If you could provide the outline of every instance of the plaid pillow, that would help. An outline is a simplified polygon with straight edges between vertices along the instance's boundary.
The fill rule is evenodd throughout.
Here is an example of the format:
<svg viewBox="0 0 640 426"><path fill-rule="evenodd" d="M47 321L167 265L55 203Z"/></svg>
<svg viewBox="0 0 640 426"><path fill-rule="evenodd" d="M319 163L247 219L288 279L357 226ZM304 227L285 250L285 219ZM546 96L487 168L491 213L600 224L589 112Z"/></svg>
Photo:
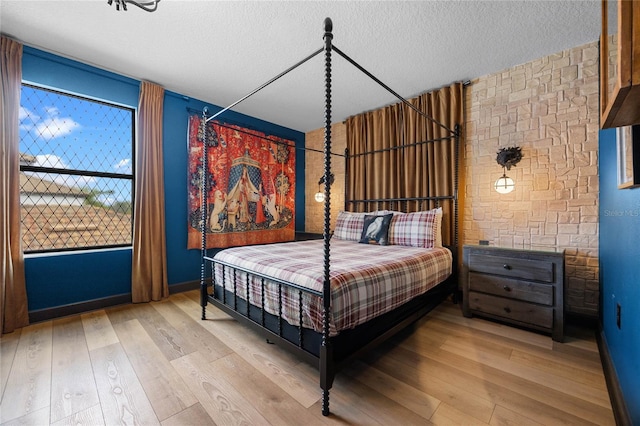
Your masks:
<svg viewBox="0 0 640 426"><path fill-rule="evenodd" d="M364 224L364 217L366 213L356 213L343 211L339 211L336 222L336 226L334 230L333 237L343 240L354 241L359 241L360 239Z"/></svg>
<svg viewBox="0 0 640 426"><path fill-rule="evenodd" d="M442 246L442 240L440 231L442 215L442 209L439 208L431 210L404 214L394 215L389 228L389 244L417 247L430 248Z"/></svg>

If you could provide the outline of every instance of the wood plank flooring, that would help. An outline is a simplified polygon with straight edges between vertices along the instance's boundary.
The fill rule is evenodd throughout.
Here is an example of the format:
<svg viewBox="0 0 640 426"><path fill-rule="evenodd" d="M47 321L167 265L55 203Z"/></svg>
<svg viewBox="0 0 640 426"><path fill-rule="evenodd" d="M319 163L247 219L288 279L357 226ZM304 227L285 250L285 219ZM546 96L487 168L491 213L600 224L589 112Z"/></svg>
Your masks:
<svg viewBox="0 0 640 426"><path fill-rule="evenodd" d="M339 374L330 395L331 417L322 417L317 370L254 334L209 305L207 321L200 321L199 292L191 290L156 303L121 306L35 324L0 338L0 425L275 425L310 425L333 424L364 425L538 425L542 424L615 425L593 332L570 327L564 344L553 342L550 337L475 318L463 318L459 306L446 301L417 324L352 364Z"/></svg>

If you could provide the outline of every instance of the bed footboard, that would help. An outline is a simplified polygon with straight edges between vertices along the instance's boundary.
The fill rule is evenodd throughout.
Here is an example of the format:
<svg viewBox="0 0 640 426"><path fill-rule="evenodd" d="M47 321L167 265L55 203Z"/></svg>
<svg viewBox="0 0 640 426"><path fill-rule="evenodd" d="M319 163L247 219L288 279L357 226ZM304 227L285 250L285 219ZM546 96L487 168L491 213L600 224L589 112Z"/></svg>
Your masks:
<svg viewBox="0 0 640 426"><path fill-rule="evenodd" d="M201 286L201 296L202 320L206 319L206 305L211 303L238 321L252 329L264 337L270 342L276 343L297 355L311 364L320 368L321 360L322 334L312 329L301 326L304 322L303 315L303 294L323 298L321 293L289 282L244 269L210 257L205 257L205 261L210 264L212 280L211 284L204 282ZM292 324L284 317L282 308L285 295L294 293L297 298L298 313L297 324ZM267 302L266 286L277 286L277 312L271 312L266 308ZM327 371L327 380L334 372ZM331 345L331 341L327 341L327 345Z"/></svg>

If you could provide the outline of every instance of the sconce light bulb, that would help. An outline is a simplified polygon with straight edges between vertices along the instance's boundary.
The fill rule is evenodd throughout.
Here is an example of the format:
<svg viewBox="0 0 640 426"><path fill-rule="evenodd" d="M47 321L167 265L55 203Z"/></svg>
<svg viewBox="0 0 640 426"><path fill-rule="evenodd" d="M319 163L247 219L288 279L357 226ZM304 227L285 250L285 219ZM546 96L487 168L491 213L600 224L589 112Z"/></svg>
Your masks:
<svg viewBox="0 0 640 426"><path fill-rule="evenodd" d="M325 197L324 193L319 191L315 195L315 201L318 202L323 202L325 198Z"/></svg>
<svg viewBox="0 0 640 426"><path fill-rule="evenodd" d="M514 180L504 174L504 175L495 181L494 187L497 192L501 194L506 194L511 192L515 189L515 185Z"/></svg>

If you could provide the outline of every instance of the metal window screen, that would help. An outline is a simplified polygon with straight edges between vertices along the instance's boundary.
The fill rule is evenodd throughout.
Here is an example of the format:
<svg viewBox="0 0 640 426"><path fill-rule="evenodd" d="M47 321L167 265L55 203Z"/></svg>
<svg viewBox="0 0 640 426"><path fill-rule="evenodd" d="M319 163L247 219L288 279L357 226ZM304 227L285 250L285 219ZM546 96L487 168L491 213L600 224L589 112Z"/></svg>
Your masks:
<svg viewBox="0 0 640 426"><path fill-rule="evenodd" d="M23 83L21 95L20 124L20 194L23 252L42 252L125 246L131 245L134 172L134 155L135 113L134 109L88 99L30 85Z"/></svg>

